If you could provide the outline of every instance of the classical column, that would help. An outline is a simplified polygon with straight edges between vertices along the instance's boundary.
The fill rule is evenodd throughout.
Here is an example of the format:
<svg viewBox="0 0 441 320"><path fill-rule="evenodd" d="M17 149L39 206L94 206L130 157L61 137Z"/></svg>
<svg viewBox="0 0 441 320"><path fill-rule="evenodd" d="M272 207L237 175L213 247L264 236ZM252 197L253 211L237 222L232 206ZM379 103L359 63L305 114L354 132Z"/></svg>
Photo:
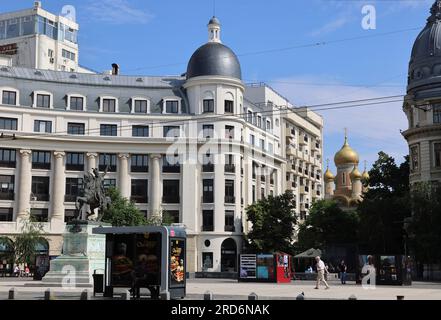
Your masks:
<svg viewBox="0 0 441 320"><path fill-rule="evenodd" d="M87 170L90 171L95 168L97 168L97 164L96 160L98 156L98 154L96 153L86 153L87 163Z"/></svg>
<svg viewBox="0 0 441 320"><path fill-rule="evenodd" d="M261 200L261 178L262 172L261 168L262 168L261 164L257 164L256 162L256 197L257 200Z"/></svg>
<svg viewBox="0 0 441 320"><path fill-rule="evenodd" d="M17 216L17 220L20 218L25 218L30 215L30 203L32 179L32 173L31 160L32 150L19 150L20 158L20 164L19 187L19 198Z"/></svg>
<svg viewBox="0 0 441 320"><path fill-rule="evenodd" d="M119 159L119 172L118 170L119 184L120 192L122 196L123 197L128 199L130 196L130 180L128 174L128 162L129 154L120 154L118 155Z"/></svg>
<svg viewBox="0 0 441 320"><path fill-rule="evenodd" d="M51 219L55 219L59 220L64 221L64 207L65 185L65 166L64 161L65 153L60 151L54 151L54 161L55 159L54 168L53 183L52 194L52 208Z"/></svg>
<svg viewBox="0 0 441 320"><path fill-rule="evenodd" d="M150 215L161 215L161 198L160 167L160 163L161 155L157 154L151 154L150 157L152 163L151 166L151 180L149 184L151 196L150 195L151 211Z"/></svg>
<svg viewBox="0 0 441 320"><path fill-rule="evenodd" d="M270 182L272 175L272 169L268 167L267 166L264 173L265 175L265 194L267 198L270 194Z"/></svg>

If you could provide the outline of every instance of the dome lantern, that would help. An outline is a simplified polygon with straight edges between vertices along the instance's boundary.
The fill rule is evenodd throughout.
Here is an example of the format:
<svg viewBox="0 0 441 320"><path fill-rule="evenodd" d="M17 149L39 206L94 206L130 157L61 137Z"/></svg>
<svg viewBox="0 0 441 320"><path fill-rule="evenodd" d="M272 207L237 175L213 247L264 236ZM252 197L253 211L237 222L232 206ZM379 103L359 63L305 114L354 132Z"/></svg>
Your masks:
<svg viewBox="0 0 441 320"><path fill-rule="evenodd" d="M208 41L210 42L221 43L220 36L221 29L220 28L220 22L217 17L213 16L210 20L208 24Z"/></svg>

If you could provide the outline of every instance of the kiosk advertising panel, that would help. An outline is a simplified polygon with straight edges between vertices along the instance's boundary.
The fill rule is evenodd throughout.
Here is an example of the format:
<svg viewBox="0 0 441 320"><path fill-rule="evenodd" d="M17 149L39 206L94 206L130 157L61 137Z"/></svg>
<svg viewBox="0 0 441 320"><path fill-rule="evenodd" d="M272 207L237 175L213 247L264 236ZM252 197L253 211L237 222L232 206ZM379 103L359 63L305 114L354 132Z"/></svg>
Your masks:
<svg viewBox="0 0 441 320"><path fill-rule="evenodd" d="M185 243L184 239L174 238L170 240L170 288L177 287L181 287L185 286Z"/></svg>

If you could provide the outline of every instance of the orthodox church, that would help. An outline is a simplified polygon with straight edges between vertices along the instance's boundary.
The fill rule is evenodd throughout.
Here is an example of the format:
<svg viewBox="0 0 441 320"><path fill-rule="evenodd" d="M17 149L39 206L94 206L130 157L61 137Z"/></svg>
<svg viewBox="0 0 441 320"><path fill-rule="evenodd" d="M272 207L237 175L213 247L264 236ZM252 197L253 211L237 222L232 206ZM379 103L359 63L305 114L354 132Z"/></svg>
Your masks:
<svg viewBox="0 0 441 320"><path fill-rule="evenodd" d="M355 207L360 202L364 199L362 196L367 190L367 182L369 179L369 175L366 169L366 165L363 173L360 173L358 168L359 162L359 156L357 152L349 146L347 134L345 134L345 140L341 149L335 154L334 159L335 165L337 169L337 173L336 177L329 169L329 159L327 169L324 175L325 187L325 199L332 199L338 201L342 207L347 209Z"/></svg>

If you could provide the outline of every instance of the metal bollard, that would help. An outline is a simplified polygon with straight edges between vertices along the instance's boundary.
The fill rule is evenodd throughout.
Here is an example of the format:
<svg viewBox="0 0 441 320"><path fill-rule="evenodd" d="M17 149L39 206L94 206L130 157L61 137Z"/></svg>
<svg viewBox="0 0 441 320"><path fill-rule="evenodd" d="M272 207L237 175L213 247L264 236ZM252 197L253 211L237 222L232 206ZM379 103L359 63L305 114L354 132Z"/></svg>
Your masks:
<svg viewBox="0 0 441 320"><path fill-rule="evenodd" d="M348 300L357 300L357 297L355 295L351 295Z"/></svg>
<svg viewBox="0 0 441 320"><path fill-rule="evenodd" d="M163 300L168 300L172 299L170 297L170 293L169 291L165 291L165 292L160 293L160 299Z"/></svg>
<svg viewBox="0 0 441 320"><path fill-rule="evenodd" d="M255 293L253 292L249 294L248 299L249 300L258 300L258 295Z"/></svg>
<svg viewBox="0 0 441 320"><path fill-rule="evenodd" d="M122 300L130 300L131 298L131 296L129 290L125 290L122 294L121 296Z"/></svg>
<svg viewBox="0 0 441 320"><path fill-rule="evenodd" d="M80 300L90 300L91 296L90 291L86 289L82 291L80 298Z"/></svg>
<svg viewBox="0 0 441 320"><path fill-rule="evenodd" d="M50 288L47 288L45 292L44 293L44 300L54 300L54 298L51 292Z"/></svg>
<svg viewBox="0 0 441 320"><path fill-rule="evenodd" d="M204 299L202 300L213 300L213 296L212 292L208 291L207 290L204 294Z"/></svg>
<svg viewBox="0 0 441 320"><path fill-rule="evenodd" d="M404 296L399 295L398 297L397 295L397 300L404 300Z"/></svg>
<svg viewBox="0 0 441 320"><path fill-rule="evenodd" d="M15 288L11 288L9 291L8 298L10 300L14 300L15 298Z"/></svg>

